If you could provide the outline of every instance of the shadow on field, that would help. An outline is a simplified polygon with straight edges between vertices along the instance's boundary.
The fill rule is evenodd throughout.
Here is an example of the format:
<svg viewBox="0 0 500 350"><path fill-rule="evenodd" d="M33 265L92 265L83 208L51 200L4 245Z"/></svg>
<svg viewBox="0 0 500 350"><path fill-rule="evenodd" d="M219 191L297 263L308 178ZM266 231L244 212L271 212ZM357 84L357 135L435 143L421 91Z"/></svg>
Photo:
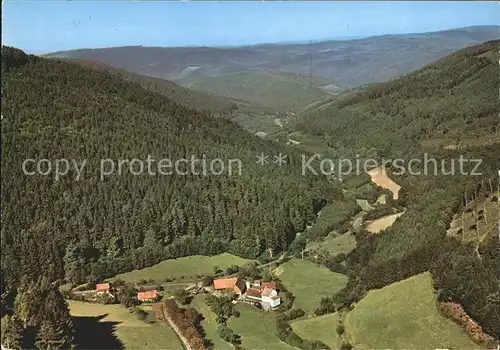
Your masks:
<svg viewBox="0 0 500 350"><path fill-rule="evenodd" d="M124 344L115 336L115 327L121 322L102 322L100 321L108 315L103 313L103 315L92 317L73 317L73 321L76 332L75 333L75 342L77 345L76 349L124 349Z"/></svg>

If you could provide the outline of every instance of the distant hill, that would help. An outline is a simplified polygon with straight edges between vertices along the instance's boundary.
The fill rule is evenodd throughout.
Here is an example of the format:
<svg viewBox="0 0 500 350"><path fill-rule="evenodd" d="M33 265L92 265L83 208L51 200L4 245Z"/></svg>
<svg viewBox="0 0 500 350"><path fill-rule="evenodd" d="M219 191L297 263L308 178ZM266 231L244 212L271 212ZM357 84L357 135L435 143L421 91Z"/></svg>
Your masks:
<svg viewBox="0 0 500 350"><path fill-rule="evenodd" d="M496 40L463 49L398 79L368 86L365 90L349 94L325 106L308 112L297 126L300 131L327 138L333 144L344 145L356 149L366 149L375 148L388 151L403 150L428 145L456 148L492 143L500 141L500 126L498 98L499 77L498 72L498 49L500 41Z"/></svg>
<svg viewBox="0 0 500 350"><path fill-rule="evenodd" d="M500 38L500 26L476 26L429 33L379 36L352 40L336 40L303 44L272 44L226 48L192 47L181 47L171 48L134 46L97 49L86 49L58 52L48 54L53 56L97 60L113 66L146 75L171 80L180 84L187 84L209 77L214 77L232 73L253 70L270 70L292 73L307 76L311 73L315 77L343 88L348 88L375 82L384 81L405 74L464 47Z"/></svg>

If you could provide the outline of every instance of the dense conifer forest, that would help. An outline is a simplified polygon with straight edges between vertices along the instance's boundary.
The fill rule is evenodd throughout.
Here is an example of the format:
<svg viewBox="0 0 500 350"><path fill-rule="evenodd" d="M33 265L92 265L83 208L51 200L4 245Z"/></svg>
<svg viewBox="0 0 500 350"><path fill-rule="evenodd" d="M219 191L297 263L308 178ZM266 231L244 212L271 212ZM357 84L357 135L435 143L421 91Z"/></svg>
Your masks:
<svg viewBox="0 0 500 350"><path fill-rule="evenodd" d="M285 250L295 237L295 233L304 229L324 203L326 180L317 176L302 176L299 154L292 150L252 136L225 119L208 117L204 112L189 110L139 86L115 76L66 62L29 56L13 48L2 48L2 63L3 116L2 125L2 271L7 284L18 283L21 277L33 279L41 274L53 281L64 277L73 282L98 281L115 274L151 265L165 259L197 254L215 254L225 251L252 258ZM146 159L148 155L156 159L167 158L173 161L193 155L198 158L241 159L242 174L202 175L134 175L128 172L119 175L115 173L100 181L100 159ZM28 158L88 160L80 180L76 181L74 169L56 181L53 176L23 175L22 162ZM273 158L279 151L287 155L287 164L281 167L272 163ZM256 164L256 155L262 152L270 156L270 164L264 167Z"/></svg>
<svg viewBox="0 0 500 350"><path fill-rule="evenodd" d="M324 137L332 145L336 147L344 146L361 152L375 147L381 154L406 155L412 150L419 148L421 142L428 139L453 139L457 141L488 136L500 138L500 119L498 115L498 88L499 84L498 63L498 51L499 41L492 41L482 45L472 46L452 54L406 76L383 83L371 85L363 91L345 96L331 106L313 111L297 126L299 130Z"/></svg>

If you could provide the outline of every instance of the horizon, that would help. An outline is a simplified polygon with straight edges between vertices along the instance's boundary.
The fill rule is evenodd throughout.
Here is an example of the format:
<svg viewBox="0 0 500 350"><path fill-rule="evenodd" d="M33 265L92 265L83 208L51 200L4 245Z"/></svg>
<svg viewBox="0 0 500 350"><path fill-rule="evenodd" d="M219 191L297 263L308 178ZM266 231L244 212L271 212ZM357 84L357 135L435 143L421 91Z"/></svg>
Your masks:
<svg viewBox="0 0 500 350"><path fill-rule="evenodd" d="M66 50L53 51L45 53L41 53L38 55L49 55L53 53L86 50L95 50L119 48L131 47L154 48L170 48L174 49L191 48L227 49L236 48L242 48L272 45L299 45L311 43L312 44L323 43L331 41L348 41L361 40L386 36L397 36L418 35L422 35L457 30L463 30L480 27L498 27L499 31L499 40L500 38L500 25L472 25L474 26L458 27L445 29L438 31L412 32L395 34L391 33L385 33L376 35L362 36L347 36L327 38L312 40L287 41L275 42L261 42L253 44L243 45L210 46L198 45L174 46L162 46L132 45L97 47L84 47ZM194 0L186 0L190 2Z"/></svg>
<svg viewBox="0 0 500 350"><path fill-rule="evenodd" d="M497 3L479 2L360 2L255 2L238 1L230 2L181 1L169 2L126 2L112 3L104 2L21 1L4 1L2 21L3 45L16 47L33 54L45 54L62 51L130 46L157 47L203 47L228 48L276 44L288 44L337 40L352 40L384 35L404 35L429 33L478 26L499 26ZM297 22L308 24L296 26Z"/></svg>

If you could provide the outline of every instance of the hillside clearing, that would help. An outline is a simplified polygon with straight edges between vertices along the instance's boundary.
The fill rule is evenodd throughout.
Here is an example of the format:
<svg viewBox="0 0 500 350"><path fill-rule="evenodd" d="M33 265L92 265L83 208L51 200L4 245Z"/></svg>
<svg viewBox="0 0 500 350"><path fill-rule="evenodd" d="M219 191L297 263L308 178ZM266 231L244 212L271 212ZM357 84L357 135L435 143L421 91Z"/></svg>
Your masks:
<svg viewBox="0 0 500 350"><path fill-rule="evenodd" d="M450 236L456 237L467 242L474 241L478 242L491 233L495 233L497 223L500 218L500 202L495 202L490 198L484 198L480 200L475 200L468 203L468 207L474 210L460 214L455 214L448 230L447 233ZM500 196L500 193L494 193L496 197ZM475 212L480 214L476 215Z"/></svg>
<svg viewBox="0 0 500 350"><path fill-rule="evenodd" d="M372 233L378 233L392 226L397 219L398 218L405 213L403 212L385 216L376 220L375 220L368 224L367 228L367 232L368 231Z"/></svg>
<svg viewBox="0 0 500 350"><path fill-rule="evenodd" d="M331 296L343 288L347 283L348 278L344 275L332 272L325 267L313 263L309 261L302 261L293 257L291 260L279 266L273 271L283 283L295 296L294 307L301 308L307 313L313 312L319 305L321 298Z"/></svg>
<svg viewBox="0 0 500 350"><path fill-rule="evenodd" d="M338 313L333 313L325 315L296 321L291 323L292 328L301 338L309 340L317 340L321 341L327 345L332 349L340 349L341 341L336 331L336 327L339 321L339 317Z"/></svg>
<svg viewBox="0 0 500 350"><path fill-rule="evenodd" d="M396 201L399 197L399 191L402 187L396 183L387 175L386 170L381 167L368 171L368 175L369 175L371 179L376 185L389 190L393 193L393 197Z"/></svg>
<svg viewBox="0 0 500 350"><path fill-rule="evenodd" d="M331 234L325 238L325 240L321 242L315 242L306 246L306 250L310 251L318 249L324 249L330 253L333 256L343 253L346 254L350 253L356 246L356 241L355 236L349 232L342 235L337 236Z"/></svg>
<svg viewBox="0 0 500 350"><path fill-rule="evenodd" d="M199 255L180 258L176 259L166 260L150 267L117 275L112 280L117 279L121 279L128 283L134 283L145 280L163 281L168 278L173 279L182 279L186 280L195 278L200 275L212 275L214 265L220 269L224 269L232 265L242 266L251 263L253 260L244 259L228 253L224 253L214 256L199 256Z"/></svg>
<svg viewBox="0 0 500 350"><path fill-rule="evenodd" d="M75 338L79 348L84 349L116 349L120 348L131 349L177 349L182 350L183 348L173 330L163 323L147 323L139 319L127 309L120 305L108 305L96 304L74 301L68 301L70 312L73 318L76 332Z"/></svg>
<svg viewBox="0 0 500 350"><path fill-rule="evenodd" d="M439 314L436 305L431 274L427 272L390 285L378 290L373 290L357 304L353 310L347 314L345 322L346 332L355 348L365 349L376 348L437 349L471 349L479 347L472 342L461 328Z"/></svg>
<svg viewBox="0 0 500 350"><path fill-rule="evenodd" d="M360 206L363 211L369 211L374 209L374 207L367 201L369 200L363 199L356 199L357 204Z"/></svg>

